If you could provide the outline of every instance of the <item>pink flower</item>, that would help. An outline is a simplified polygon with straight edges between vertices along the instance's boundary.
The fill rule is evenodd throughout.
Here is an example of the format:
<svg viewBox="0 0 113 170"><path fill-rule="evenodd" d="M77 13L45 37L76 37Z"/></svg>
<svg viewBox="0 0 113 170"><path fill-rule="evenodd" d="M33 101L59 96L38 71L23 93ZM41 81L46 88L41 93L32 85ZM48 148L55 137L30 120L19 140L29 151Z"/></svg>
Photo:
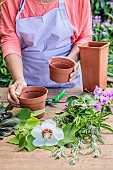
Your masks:
<svg viewBox="0 0 113 170"><path fill-rule="evenodd" d="M109 99L108 95L107 97L101 96L100 97L100 101L101 105L108 105Z"/></svg>
<svg viewBox="0 0 113 170"><path fill-rule="evenodd" d="M99 97L102 92L102 89L97 86L96 87L94 91L94 97L95 99Z"/></svg>
<svg viewBox="0 0 113 170"><path fill-rule="evenodd" d="M101 103L100 102L94 105L91 105L89 106L97 111L100 111L102 107Z"/></svg>

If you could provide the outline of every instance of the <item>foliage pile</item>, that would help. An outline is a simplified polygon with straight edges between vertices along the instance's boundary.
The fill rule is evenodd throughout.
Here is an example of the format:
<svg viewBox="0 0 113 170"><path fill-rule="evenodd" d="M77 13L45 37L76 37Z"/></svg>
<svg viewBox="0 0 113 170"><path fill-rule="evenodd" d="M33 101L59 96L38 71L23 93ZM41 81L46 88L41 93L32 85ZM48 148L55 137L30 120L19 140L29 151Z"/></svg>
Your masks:
<svg viewBox="0 0 113 170"><path fill-rule="evenodd" d="M93 95L93 93L90 94L84 93L78 98L77 96L72 96L67 99L67 104L65 109L61 112L55 113L58 115L53 118L56 123L58 127L62 129L64 134L64 138L58 142L55 146L51 145L44 145L46 144L40 142L40 145L33 145L34 138L32 135L32 131L35 127L40 125L40 121L33 116L42 111L31 112L29 109L23 109L18 113L16 117L20 119L20 123L16 128L14 132L15 136L8 141L9 143L18 145L19 146L18 151L25 149L29 151L31 151L37 148L41 148L46 149L53 151L52 157L53 156L57 159L61 158L62 157L70 157L70 164L75 165L79 159L77 158L80 154L84 155L93 154L94 157L98 157L100 154L100 149L98 144L100 143L104 143L103 139L102 138L102 130L103 128L113 133L113 130L111 126L105 122L109 117L109 115L113 115L113 90L107 91L103 91L100 88L96 87L96 88ZM41 137L43 140L51 140L52 136L46 136L46 139L43 135L42 131L38 130L35 129L35 135L38 134L37 140L40 140ZM48 132L52 132L51 134L53 135L53 129L46 122L46 127L44 127L43 132L47 131L48 129ZM70 152L66 153L67 147Z"/></svg>

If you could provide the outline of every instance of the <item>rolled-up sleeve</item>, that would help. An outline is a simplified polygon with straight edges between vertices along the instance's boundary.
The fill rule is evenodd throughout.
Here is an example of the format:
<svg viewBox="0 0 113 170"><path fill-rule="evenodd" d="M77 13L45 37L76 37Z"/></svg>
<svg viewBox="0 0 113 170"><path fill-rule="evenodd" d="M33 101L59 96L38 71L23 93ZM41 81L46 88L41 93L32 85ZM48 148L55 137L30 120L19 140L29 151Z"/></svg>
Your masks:
<svg viewBox="0 0 113 170"><path fill-rule="evenodd" d="M92 33L93 35L92 30L92 16L90 4L90 0L84 0L84 6L83 4L81 11L82 9L82 13L80 18L79 27L81 30L80 34L75 42L76 44L79 43L84 43L92 40Z"/></svg>
<svg viewBox="0 0 113 170"><path fill-rule="evenodd" d="M67 0L68 3L65 3L65 5L68 16L71 26L73 30L73 36L71 38L73 45L78 43L82 43L82 44L84 43L92 40L92 15L90 3L90 0L72 0L71 2ZM71 3L73 4L70 4Z"/></svg>
<svg viewBox="0 0 113 170"><path fill-rule="evenodd" d="M12 2L9 0L8 0L2 4L1 7L1 32L2 40L1 38L2 47L3 57L4 57L11 53L15 53L19 55L20 56L21 56L21 52L20 43L19 39L16 33L16 24L15 20L18 6L17 2Z"/></svg>

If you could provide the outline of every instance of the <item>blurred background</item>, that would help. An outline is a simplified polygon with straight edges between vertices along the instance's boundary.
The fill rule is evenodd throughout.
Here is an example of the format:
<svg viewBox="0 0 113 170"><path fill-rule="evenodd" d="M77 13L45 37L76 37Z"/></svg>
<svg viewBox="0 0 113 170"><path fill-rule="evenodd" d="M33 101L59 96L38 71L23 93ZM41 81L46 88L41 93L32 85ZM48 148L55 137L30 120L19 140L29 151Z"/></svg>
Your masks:
<svg viewBox="0 0 113 170"><path fill-rule="evenodd" d="M110 42L109 54L108 63L108 81L107 86L109 87L113 87L113 0L91 0L92 17L92 21L93 37L93 41L97 41ZM5 62L2 57L1 44L0 47L0 87L8 87L11 83L12 85L13 81L10 74L7 69ZM1 4L2 2L2 1L0 2Z"/></svg>

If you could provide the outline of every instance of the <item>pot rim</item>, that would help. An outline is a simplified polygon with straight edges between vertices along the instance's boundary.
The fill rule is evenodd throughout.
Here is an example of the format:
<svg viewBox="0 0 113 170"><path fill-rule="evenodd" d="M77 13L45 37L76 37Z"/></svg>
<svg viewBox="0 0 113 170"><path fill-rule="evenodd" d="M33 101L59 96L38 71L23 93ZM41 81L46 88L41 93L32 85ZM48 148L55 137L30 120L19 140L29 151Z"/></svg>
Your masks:
<svg viewBox="0 0 113 170"><path fill-rule="evenodd" d="M76 62L72 59L70 59L66 57L60 56L62 57L52 57L49 61L50 68L51 66L53 69L65 71L68 70L72 70L70 69L74 68ZM59 68L53 65L53 63L56 63L54 62L60 62L65 64L70 65L70 68L65 68L67 69L61 68ZM55 58L56 60L56 61L53 62L52 63L52 59L53 61ZM58 60L62 60L63 58L64 61L57 61L58 58ZM67 61L71 62L70 63L70 64L66 62L65 61Z"/></svg>
<svg viewBox="0 0 113 170"><path fill-rule="evenodd" d="M23 91L24 91L25 89L26 91L21 93L21 94L17 96L19 100L24 101L24 100L28 101L40 99L44 97L46 98L47 97L48 89L42 86L28 86L24 88ZM29 93L30 92L43 92L44 94L43 95L39 97L31 98L30 99L28 98L20 97L24 94ZM45 90L45 92L40 90L35 90L37 88ZM29 90L30 88L34 88L34 90L30 90ZM26 90L26 89L28 89L28 92L27 90Z"/></svg>
<svg viewBox="0 0 113 170"><path fill-rule="evenodd" d="M84 43L81 45L79 45L79 48L82 49L83 48L88 49L86 48L91 49L96 49L100 50L110 45L110 42L102 42L92 41L88 41L90 42ZM91 46L88 46L88 44L104 44L101 46L93 46L95 47Z"/></svg>

